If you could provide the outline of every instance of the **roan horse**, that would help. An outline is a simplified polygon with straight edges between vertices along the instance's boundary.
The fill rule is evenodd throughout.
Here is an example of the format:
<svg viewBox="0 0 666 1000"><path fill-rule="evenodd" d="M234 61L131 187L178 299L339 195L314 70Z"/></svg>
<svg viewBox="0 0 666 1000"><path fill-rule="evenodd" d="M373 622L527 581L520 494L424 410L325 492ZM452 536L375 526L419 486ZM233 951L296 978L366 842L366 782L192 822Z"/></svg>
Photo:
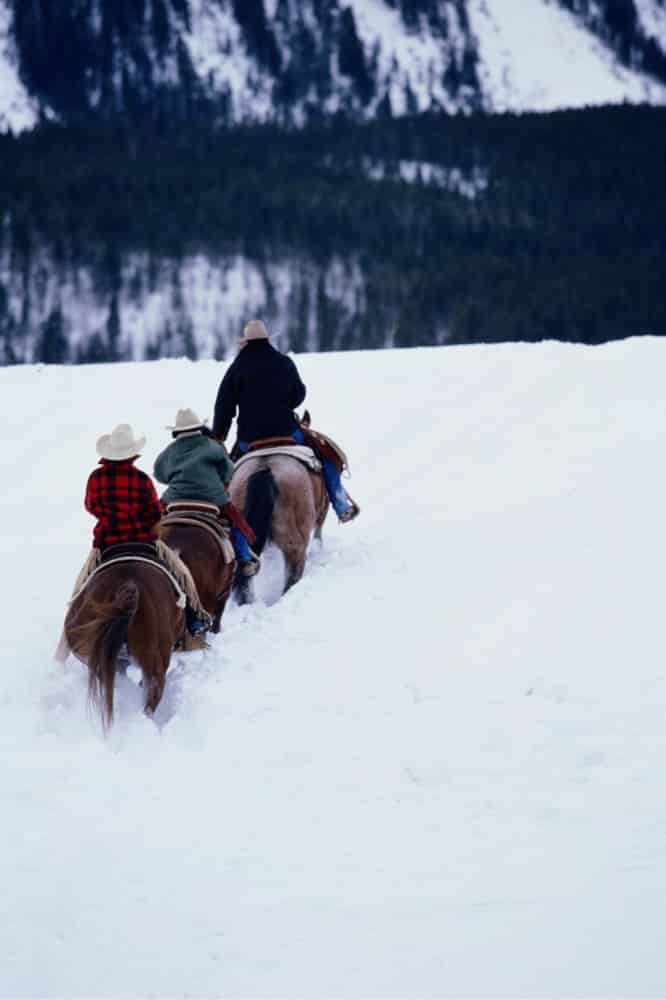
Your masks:
<svg viewBox="0 0 666 1000"><path fill-rule="evenodd" d="M70 650L89 667L89 698L100 710L104 729L113 721L114 682L117 669L126 669L129 659L120 656L124 646L142 671L146 714L152 714L161 700L172 650L185 633L184 611L178 606L175 588L165 573L157 566L152 566L145 562L126 562L112 565L96 573L70 605L65 619L64 636Z"/></svg>
<svg viewBox="0 0 666 1000"><path fill-rule="evenodd" d="M283 594L303 576L307 549L312 535L319 539L330 503L321 474L312 472L296 458L286 455L263 456L259 454L239 466L232 477L230 492L233 503L241 509L256 535L255 551L261 553L268 541L272 541L281 551L285 560L286 570ZM251 599L250 579L237 576L233 587L239 603L248 603Z"/></svg>

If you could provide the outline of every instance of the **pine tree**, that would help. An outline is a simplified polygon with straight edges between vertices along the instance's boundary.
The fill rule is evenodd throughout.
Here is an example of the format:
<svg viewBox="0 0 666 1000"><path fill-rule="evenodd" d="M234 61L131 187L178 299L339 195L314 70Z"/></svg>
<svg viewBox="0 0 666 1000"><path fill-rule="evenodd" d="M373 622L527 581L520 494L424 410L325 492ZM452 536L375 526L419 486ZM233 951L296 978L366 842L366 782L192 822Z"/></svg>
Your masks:
<svg viewBox="0 0 666 1000"><path fill-rule="evenodd" d="M51 312L42 326L41 334L35 349L35 360L47 364L64 364L69 358L69 344L65 333L62 312L58 305Z"/></svg>
<svg viewBox="0 0 666 1000"><path fill-rule="evenodd" d="M279 74L281 67L280 55L274 35L270 29L265 10L263 0L232 0L232 7L235 18L243 30L249 48L264 65L275 75Z"/></svg>
<svg viewBox="0 0 666 1000"><path fill-rule="evenodd" d="M363 104L367 104L372 98L374 87L367 68L364 50L357 33L356 24L352 8L348 7L342 10L340 20L338 44L338 63L340 72L352 79Z"/></svg>

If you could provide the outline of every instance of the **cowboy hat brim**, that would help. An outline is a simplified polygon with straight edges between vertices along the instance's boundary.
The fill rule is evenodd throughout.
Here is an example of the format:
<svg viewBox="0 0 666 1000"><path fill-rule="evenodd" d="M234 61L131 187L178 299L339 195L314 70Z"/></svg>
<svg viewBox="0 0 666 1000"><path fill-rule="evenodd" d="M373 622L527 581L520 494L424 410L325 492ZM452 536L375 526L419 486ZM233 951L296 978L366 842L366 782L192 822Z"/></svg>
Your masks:
<svg viewBox="0 0 666 1000"><path fill-rule="evenodd" d="M121 460L133 457L140 453L144 448L147 438L143 436L121 447L115 446L111 443L111 434L106 434L99 438L96 445L97 453L103 458L110 460Z"/></svg>
<svg viewBox="0 0 666 1000"><path fill-rule="evenodd" d="M245 347L247 344L260 342L273 341L279 342L282 339L283 333L272 333L265 337L256 337L246 338L242 337L238 339L236 343L239 348Z"/></svg>
<svg viewBox="0 0 666 1000"><path fill-rule="evenodd" d="M203 427L207 426L207 420L203 420L197 423L186 425L165 425L167 430L174 431L191 431L203 428Z"/></svg>

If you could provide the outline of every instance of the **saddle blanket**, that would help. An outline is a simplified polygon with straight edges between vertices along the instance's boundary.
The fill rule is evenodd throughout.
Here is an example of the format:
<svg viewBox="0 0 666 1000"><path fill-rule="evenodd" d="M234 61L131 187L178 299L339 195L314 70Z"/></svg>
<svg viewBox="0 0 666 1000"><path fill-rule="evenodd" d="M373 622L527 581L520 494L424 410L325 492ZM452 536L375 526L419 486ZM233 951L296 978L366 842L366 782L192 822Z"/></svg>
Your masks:
<svg viewBox="0 0 666 1000"><path fill-rule="evenodd" d="M302 425L302 429L305 435L306 443L311 439L314 447L319 449L320 455L324 458L330 458L338 466L340 473L345 470L349 470L349 463L346 455L342 448L331 438L322 432L313 430L309 425Z"/></svg>
<svg viewBox="0 0 666 1000"><path fill-rule="evenodd" d="M312 473L321 473L322 465L312 449L304 445L293 444L295 445L278 445L255 450L244 455L235 463L235 470L245 463L255 460L275 455L285 456L296 459L308 468Z"/></svg>

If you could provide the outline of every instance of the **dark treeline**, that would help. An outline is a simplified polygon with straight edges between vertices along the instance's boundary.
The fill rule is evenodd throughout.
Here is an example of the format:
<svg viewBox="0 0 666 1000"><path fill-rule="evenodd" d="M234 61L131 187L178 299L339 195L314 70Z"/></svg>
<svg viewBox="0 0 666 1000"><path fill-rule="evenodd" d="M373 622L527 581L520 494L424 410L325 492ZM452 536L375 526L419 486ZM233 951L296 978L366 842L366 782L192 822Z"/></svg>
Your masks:
<svg viewBox="0 0 666 1000"><path fill-rule="evenodd" d="M621 107L540 115L460 116L426 115L356 124L340 119L289 132L272 126L217 129L201 123L176 128L154 121L46 125L21 137L0 136L0 222L10 268L23 267L38 250L47 246L56 261L85 262L98 270L100 283L117 290L121 260L134 249L177 259L194 248L216 254L233 251L259 261L294 250L322 263L336 255L357 258L365 281L365 312L357 317L357 335L344 346L369 348L385 344L387 315L393 325L392 343L410 345L437 342L434 331L446 329L449 342L557 339L593 343L637 334L666 332L666 185L666 109ZM456 191L456 184L405 183L399 176L400 161L419 161L485 181L473 198ZM8 301L0 279L0 337L20 337L20 320L2 320ZM380 163L385 177L378 181L367 174ZM323 331L322 347L335 341L334 331ZM335 325L335 308L322 321Z"/></svg>

